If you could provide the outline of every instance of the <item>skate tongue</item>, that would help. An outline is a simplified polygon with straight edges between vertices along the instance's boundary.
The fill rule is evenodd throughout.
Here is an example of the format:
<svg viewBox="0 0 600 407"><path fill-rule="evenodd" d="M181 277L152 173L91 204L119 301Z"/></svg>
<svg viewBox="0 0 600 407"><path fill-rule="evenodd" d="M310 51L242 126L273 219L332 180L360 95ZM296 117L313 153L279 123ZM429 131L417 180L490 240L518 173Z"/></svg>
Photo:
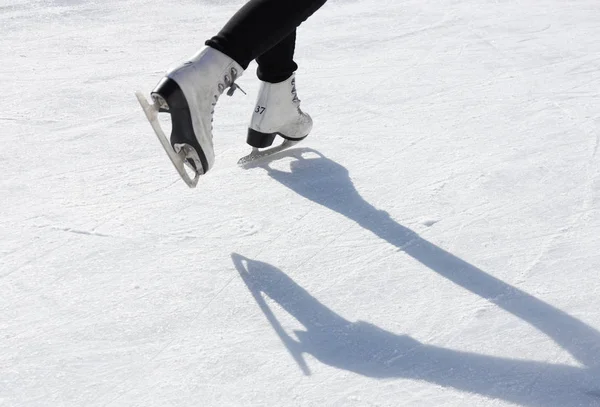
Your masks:
<svg viewBox="0 0 600 407"><path fill-rule="evenodd" d="M247 95L245 91L238 85L235 83L233 83L227 93L228 96L233 96L233 95L238 88L244 95Z"/></svg>

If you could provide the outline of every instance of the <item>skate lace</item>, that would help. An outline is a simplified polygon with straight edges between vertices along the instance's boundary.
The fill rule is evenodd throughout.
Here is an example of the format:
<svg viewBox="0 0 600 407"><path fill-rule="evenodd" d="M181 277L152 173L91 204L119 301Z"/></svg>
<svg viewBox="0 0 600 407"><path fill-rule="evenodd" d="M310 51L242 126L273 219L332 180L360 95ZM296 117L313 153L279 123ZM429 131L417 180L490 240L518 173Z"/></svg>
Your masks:
<svg viewBox="0 0 600 407"><path fill-rule="evenodd" d="M296 104L298 105L300 104L300 100L297 95L296 85L295 82L295 78L293 78L291 82L292 87L291 92L293 96L293 97L292 101Z"/></svg>
<svg viewBox="0 0 600 407"><path fill-rule="evenodd" d="M238 88L245 96L246 93L240 86L235 83L235 81L238 77L238 72L236 68L232 67L229 72L224 75L222 81L218 83L217 88L217 93L213 95L213 101L211 104L213 108L211 112L211 129L215 110L215 107L220 96L228 87L227 95L232 97L235 92Z"/></svg>

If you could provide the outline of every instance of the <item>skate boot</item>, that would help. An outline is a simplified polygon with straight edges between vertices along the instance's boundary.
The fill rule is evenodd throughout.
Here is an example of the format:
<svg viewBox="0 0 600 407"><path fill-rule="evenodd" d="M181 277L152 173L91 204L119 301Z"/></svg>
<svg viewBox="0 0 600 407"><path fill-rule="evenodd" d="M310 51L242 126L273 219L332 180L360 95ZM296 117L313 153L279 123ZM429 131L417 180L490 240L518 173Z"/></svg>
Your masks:
<svg viewBox="0 0 600 407"><path fill-rule="evenodd" d="M170 137L170 143L177 157L172 156L173 151L165 149L184 180L191 187L195 186L199 175L206 173L213 166L215 157L213 145L212 124L215 106L220 96L227 88L232 88L227 92L230 97L238 86L233 82L243 74L243 69L239 64L226 55L212 48L207 47L182 64L169 71L151 93L155 108L160 112L168 112L171 116L172 129ZM195 171L195 179L190 184L182 172L182 162L187 163Z"/></svg>
<svg viewBox="0 0 600 407"><path fill-rule="evenodd" d="M286 144L294 144L306 137L312 129L312 118L300 109L300 101L297 96L294 73L287 80L277 83L261 82L260 91L248 131L247 143L254 148L264 148L272 145L276 135L292 142Z"/></svg>

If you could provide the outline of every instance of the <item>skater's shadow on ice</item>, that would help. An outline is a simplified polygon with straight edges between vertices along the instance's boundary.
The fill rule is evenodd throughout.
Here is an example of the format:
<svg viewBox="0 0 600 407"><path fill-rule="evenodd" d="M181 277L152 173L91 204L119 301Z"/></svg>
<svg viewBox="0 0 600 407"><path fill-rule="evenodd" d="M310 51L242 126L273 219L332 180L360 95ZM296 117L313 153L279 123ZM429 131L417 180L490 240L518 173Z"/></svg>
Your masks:
<svg viewBox="0 0 600 407"><path fill-rule="evenodd" d="M309 353L323 363L370 377L385 378L414 378L523 405L540 406L600 405L600 332L558 309L498 279L422 238L413 231L395 222L388 214L373 207L358 194L345 168L312 149L293 150L298 159L292 162L290 172L275 170L268 165L261 165L272 178L306 198L340 213L403 251L433 271L528 323L545 334L577 360L581 367L495 357L457 351L423 344L408 336L391 333L365 322L351 323L327 308L275 267L234 254L233 259L237 269L271 324L303 371L308 375L309 371L301 353ZM296 332L297 340L286 334L262 298L261 292L270 297L304 326L306 331Z"/></svg>

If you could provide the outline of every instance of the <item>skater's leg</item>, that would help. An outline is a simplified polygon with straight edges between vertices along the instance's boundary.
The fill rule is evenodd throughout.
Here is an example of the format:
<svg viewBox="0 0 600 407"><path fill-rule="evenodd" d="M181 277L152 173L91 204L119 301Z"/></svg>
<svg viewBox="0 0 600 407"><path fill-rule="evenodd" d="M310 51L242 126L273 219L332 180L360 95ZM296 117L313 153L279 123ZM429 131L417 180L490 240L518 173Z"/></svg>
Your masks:
<svg viewBox="0 0 600 407"><path fill-rule="evenodd" d="M264 54L283 41L292 41L286 38L292 34L296 28L324 4L327 0L251 0L242 7L229 21L218 34L206 42L207 45L229 56L246 69L251 61Z"/></svg>
<svg viewBox="0 0 600 407"><path fill-rule="evenodd" d="M294 73L298 67L293 60L296 36L296 28L322 6L327 0L251 0L235 14L218 34L205 44L220 51L234 59L245 69L252 60L256 59L259 64L257 74L262 83L248 131L247 143L253 147L262 148L270 146L277 135L293 141L298 141L307 136L312 127L312 118L300 109L300 101L297 96Z"/></svg>
<svg viewBox="0 0 600 407"><path fill-rule="evenodd" d="M295 47L296 32L295 30L285 38L285 39L257 58L258 66L257 75L261 81L261 85L255 107L248 130L247 143L255 148L264 148L271 145L277 135L292 141L299 141L308 135L312 127L312 118L300 109L300 101L297 96L295 78L295 72L298 67L293 59Z"/></svg>
<svg viewBox="0 0 600 407"><path fill-rule="evenodd" d="M185 62L169 71L152 92L154 103L150 117L159 111L167 112L171 115L172 129L170 141L174 151L168 151L171 158L179 161L178 171L182 165L181 161L187 161L195 170L197 176L206 172L212 167L214 160L212 121L215 106L222 92L229 87L235 90L235 81L248 66L251 61L262 55L284 40L292 45L294 37L286 38L304 21L324 4L327 0L250 0L229 21L218 34L207 42L208 47L202 50ZM297 103L292 75L288 80L292 87L287 94L294 93L293 103ZM279 91L275 94L284 94Z"/></svg>
<svg viewBox="0 0 600 407"><path fill-rule="evenodd" d="M293 59L295 48L296 34L295 30L275 46L256 58L258 64L257 75L261 81L272 83L279 83L289 78L298 68L298 66Z"/></svg>

